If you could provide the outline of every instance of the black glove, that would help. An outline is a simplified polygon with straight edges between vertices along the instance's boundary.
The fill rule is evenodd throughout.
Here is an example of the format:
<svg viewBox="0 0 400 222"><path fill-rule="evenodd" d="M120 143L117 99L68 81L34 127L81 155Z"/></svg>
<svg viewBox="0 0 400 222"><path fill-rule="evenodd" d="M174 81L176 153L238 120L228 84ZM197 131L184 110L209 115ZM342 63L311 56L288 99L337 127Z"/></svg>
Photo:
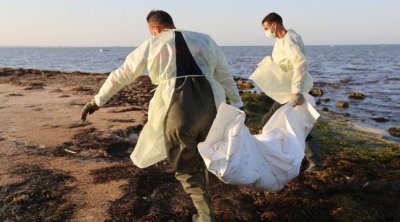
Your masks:
<svg viewBox="0 0 400 222"><path fill-rule="evenodd" d="M85 121L88 114L92 114L93 113L100 108L96 105L96 104L93 99L90 102L85 105L82 111L81 121Z"/></svg>

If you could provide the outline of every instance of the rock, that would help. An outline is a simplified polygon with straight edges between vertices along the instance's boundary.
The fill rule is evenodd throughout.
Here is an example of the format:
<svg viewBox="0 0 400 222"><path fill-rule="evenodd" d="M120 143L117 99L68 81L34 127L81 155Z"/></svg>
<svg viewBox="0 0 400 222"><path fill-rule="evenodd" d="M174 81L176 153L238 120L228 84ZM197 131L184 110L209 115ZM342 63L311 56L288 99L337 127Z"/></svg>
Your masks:
<svg viewBox="0 0 400 222"><path fill-rule="evenodd" d="M324 111L328 112L330 110L326 107L325 107L321 110Z"/></svg>
<svg viewBox="0 0 400 222"><path fill-rule="evenodd" d="M348 108L349 106L348 102L342 101L338 101L337 103L336 101L336 106L342 108Z"/></svg>
<svg viewBox="0 0 400 222"><path fill-rule="evenodd" d="M377 118L372 118L374 121L379 122L386 122L390 120L384 117L375 117Z"/></svg>
<svg viewBox="0 0 400 222"><path fill-rule="evenodd" d="M391 135L396 137L400 137L400 128L394 127L392 127L388 129L388 131Z"/></svg>
<svg viewBox="0 0 400 222"><path fill-rule="evenodd" d="M323 101L322 102L326 103L331 101L331 99L329 98L325 98L321 100Z"/></svg>
<svg viewBox="0 0 400 222"><path fill-rule="evenodd" d="M314 88L311 89L309 93L310 94L315 97L320 97L324 95L323 91L319 88L314 87Z"/></svg>
<svg viewBox="0 0 400 222"><path fill-rule="evenodd" d="M352 99L356 99L361 100L365 98L365 95L361 93L357 92L351 92L347 94L348 98Z"/></svg>
<svg viewBox="0 0 400 222"><path fill-rule="evenodd" d="M241 79L237 81L238 87L241 90L251 89L254 88L254 85L251 83Z"/></svg>

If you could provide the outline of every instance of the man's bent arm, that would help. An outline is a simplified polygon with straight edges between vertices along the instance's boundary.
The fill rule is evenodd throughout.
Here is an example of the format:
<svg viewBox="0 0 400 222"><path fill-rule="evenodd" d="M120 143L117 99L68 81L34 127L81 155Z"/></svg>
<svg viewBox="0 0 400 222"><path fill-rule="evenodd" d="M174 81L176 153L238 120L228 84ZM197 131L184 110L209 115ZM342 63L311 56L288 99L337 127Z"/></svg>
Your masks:
<svg viewBox="0 0 400 222"><path fill-rule="evenodd" d="M217 64L215 72L215 77L218 82L222 85L228 98L229 98L231 105L235 106L235 107L239 108L243 106L243 103L238 91L238 89L232 75L230 73L229 67L225 56L221 49L217 46L216 45L217 53Z"/></svg>
<svg viewBox="0 0 400 222"><path fill-rule="evenodd" d="M128 55L123 65L114 71L110 73L110 74L98 93L94 98L96 105L101 106L105 104L109 99L125 86L132 82L141 75L142 75L147 64L148 43L147 41L141 45Z"/></svg>
<svg viewBox="0 0 400 222"><path fill-rule="evenodd" d="M291 62L293 66L293 71L294 71L292 79L292 84L291 93L295 94L298 93L303 94L304 92L304 84L306 73L306 58L304 54L300 50L299 46L294 43L291 43L287 45L289 54L288 57Z"/></svg>

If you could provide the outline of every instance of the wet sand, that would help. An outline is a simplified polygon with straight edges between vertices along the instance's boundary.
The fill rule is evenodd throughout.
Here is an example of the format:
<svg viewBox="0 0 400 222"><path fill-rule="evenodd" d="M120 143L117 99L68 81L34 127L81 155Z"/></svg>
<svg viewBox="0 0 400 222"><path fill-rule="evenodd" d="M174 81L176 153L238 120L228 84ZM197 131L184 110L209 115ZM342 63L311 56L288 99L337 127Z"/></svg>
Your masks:
<svg viewBox="0 0 400 222"><path fill-rule="evenodd" d="M111 102L89 117L87 122L80 122L80 113L85 103L89 101L106 79L106 75L82 73L63 73L54 71L0 68L0 221L29 220L78 221L190 221L194 208L190 200L174 177L173 173L165 161L145 169L139 169L130 162L129 157L147 117L147 108L154 87L145 75L112 98ZM253 190L246 187L225 185L212 175L210 185L216 219L220 221L268 221L287 220L294 221L393 220L399 217L399 209L400 179L400 147L398 143L384 140L358 131L350 126L323 117L314 130L323 152L325 169L315 174L301 174L280 192L274 193ZM258 131L260 115L267 109L271 100L245 92L242 96L253 116L249 123L253 132Z"/></svg>

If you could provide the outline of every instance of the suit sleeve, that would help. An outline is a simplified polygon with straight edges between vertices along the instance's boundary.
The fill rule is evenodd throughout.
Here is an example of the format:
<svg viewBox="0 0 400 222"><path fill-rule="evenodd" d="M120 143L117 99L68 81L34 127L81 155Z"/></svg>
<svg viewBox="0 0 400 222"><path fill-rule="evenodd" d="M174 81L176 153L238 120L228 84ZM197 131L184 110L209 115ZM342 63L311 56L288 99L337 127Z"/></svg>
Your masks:
<svg viewBox="0 0 400 222"><path fill-rule="evenodd" d="M242 107L243 103L238 91L238 89L231 73L230 72L228 64L225 56L221 49L215 44L215 46L217 53L217 63L214 75L216 79L223 87L225 91L225 93L229 99L231 104L232 105L238 108Z"/></svg>
<svg viewBox="0 0 400 222"><path fill-rule="evenodd" d="M142 75L145 69L147 64L147 58L149 45L147 40L127 56L125 62L119 68L112 72L110 74L101 88L98 93L94 98L97 105L100 106L104 105L108 100L125 86L133 82L137 78Z"/></svg>
<svg viewBox="0 0 400 222"><path fill-rule="evenodd" d="M300 49L300 47L293 40L289 40L286 44L286 50L288 54L288 58L292 64L294 73L292 79L292 85L291 92L294 93L304 93L304 83L306 75L307 62L305 56Z"/></svg>

